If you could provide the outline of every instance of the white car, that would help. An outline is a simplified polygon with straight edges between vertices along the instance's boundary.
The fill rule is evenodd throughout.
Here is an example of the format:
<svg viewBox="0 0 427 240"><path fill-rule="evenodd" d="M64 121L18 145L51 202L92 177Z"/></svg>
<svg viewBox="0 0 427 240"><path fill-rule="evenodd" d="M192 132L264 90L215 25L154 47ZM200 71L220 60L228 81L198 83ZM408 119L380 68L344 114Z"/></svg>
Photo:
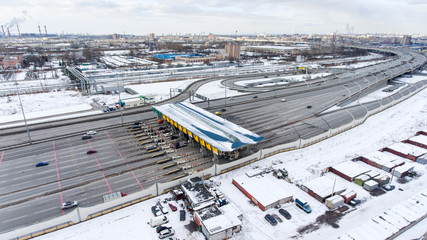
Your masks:
<svg viewBox="0 0 427 240"><path fill-rule="evenodd" d="M78 206L78 202L76 201L66 201L68 202L64 202L61 206L61 209L65 209L72 208Z"/></svg>
<svg viewBox="0 0 427 240"><path fill-rule="evenodd" d="M94 131L89 131L88 130L87 135L93 135L97 134L97 132L93 130Z"/></svg>
<svg viewBox="0 0 427 240"><path fill-rule="evenodd" d="M174 235L175 231L172 229L166 229L159 232L159 238L161 239Z"/></svg>

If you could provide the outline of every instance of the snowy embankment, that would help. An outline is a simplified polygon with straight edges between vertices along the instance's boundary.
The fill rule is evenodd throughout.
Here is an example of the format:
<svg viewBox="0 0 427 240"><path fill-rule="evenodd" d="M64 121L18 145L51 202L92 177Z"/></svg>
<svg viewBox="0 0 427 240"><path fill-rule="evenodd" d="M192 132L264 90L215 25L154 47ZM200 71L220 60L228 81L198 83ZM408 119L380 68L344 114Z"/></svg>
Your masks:
<svg viewBox="0 0 427 240"><path fill-rule="evenodd" d="M244 215L243 230L232 238L244 240L267 239L288 239L295 235L298 239L335 239L399 204L425 189L427 180L426 166L417 164L415 169L421 176L405 184L400 184L394 179L393 183L397 189L377 197L371 196L359 186L350 182L343 183L348 187L356 190L365 202L353 210L347 212L341 219L336 221L337 228L322 224L316 224L316 218L323 215L328 208L295 186L318 177L327 167L379 149L405 139L412 137L416 132L427 128L427 90L423 90L416 95L391 108L370 117L364 124L316 144L303 149L278 154L242 168L212 178L215 182L220 182L219 190L225 194L228 200L236 206ZM277 213L276 208L264 212L249 202L248 198L231 183L233 177L241 175L257 166L261 168L271 166L273 162L287 169L293 182L291 189L294 197L300 197L309 202L313 209L313 213L307 215L292 204L288 204L281 207L289 210L293 217L290 221L285 220L274 227L268 224L264 219L265 213ZM157 199L164 199L170 195L162 195L149 200L77 225L72 226L43 236L37 239L112 239L157 239L157 235L154 230L146 224L152 216L150 209ZM180 239L205 239L200 232L191 232L185 227L189 222L188 217L186 222L180 222L177 212L169 214L170 223L176 231L176 237ZM406 238L418 237L419 231L407 232ZM315 226L308 232L301 231L301 227L306 227L311 225ZM327 175L332 177L331 173Z"/></svg>

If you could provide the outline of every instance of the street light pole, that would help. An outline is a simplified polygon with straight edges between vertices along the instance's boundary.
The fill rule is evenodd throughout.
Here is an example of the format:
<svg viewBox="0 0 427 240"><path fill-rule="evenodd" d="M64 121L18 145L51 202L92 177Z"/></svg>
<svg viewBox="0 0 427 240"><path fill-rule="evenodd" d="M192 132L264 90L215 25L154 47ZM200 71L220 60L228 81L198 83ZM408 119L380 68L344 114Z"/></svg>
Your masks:
<svg viewBox="0 0 427 240"><path fill-rule="evenodd" d="M225 89L224 94L224 105L226 108L226 84L224 81L224 91Z"/></svg>
<svg viewBox="0 0 427 240"><path fill-rule="evenodd" d="M124 121L123 120L122 105L122 104L120 96L120 92L118 80L117 75L116 73L116 79L118 91L119 97L119 106L121 117L121 124L123 127L124 122L123 124Z"/></svg>
<svg viewBox="0 0 427 240"><path fill-rule="evenodd" d="M20 96L19 90L18 88L18 84L15 78L15 86L17 91L18 97L20 103L20 107L22 112L25 125L27 133L29 139L29 143L32 144L32 141L30 135L28 126L25 115L22 103Z"/></svg>

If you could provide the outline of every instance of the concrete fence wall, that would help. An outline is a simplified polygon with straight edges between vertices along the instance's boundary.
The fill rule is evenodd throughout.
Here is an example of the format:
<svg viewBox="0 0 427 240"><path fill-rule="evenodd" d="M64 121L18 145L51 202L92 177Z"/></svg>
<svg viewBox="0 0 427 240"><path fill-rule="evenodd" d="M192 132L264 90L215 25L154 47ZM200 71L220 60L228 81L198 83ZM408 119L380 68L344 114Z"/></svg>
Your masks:
<svg viewBox="0 0 427 240"><path fill-rule="evenodd" d="M427 81L423 81L421 86L417 86L417 90L407 91L405 97L402 90L397 93L403 95L399 99L383 104L377 108L367 112L363 118L356 119L349 123L337 128L332 129L317 136L307 139L300 139L293 142L280 145L271 148L263 149L249 156L221 165L215 163L212 167L176 180L164 183L157 183L148 188L133 194L91 207L78 207L73 211L63 216L50 220L10 232L3 234L1 239L29 239L38 236L82 222L86 221L91 219L146 200L165 193L177 187L188 179L197 176L206 179L216 175L225 173L279 153L306 147L353 128L361 124L369 117L401 102L412 96L427 87Z"/></svg>

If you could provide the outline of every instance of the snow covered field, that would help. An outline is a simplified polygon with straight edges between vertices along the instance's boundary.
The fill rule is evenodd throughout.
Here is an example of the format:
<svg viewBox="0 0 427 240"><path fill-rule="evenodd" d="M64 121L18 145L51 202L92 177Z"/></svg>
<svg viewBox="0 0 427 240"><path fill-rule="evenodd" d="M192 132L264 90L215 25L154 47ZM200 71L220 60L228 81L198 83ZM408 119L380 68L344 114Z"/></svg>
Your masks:
<svg viewBox="0 0 427 240"><path fill-rule="evenodd" d="M382 148L413 136L416 132L427 128L427 90L423 90L416 95L393 107L371 117L362 125L331 138L306 148L278 154L247 166L210 179L221 184L218 188L226 195L227 199L243 213L243 229L233 239L245 240L272 239L288 239L294 236L298 239L335 239L365 222L404 201L414 195L426 189L427 175L425 165L415 164L415 170L420 174L418 178L404 184L398 183L394 177L393 182L397 189L375 197L370 195L359 186L353 183L346 182L330 173L326 174L359 193L359 197L365 201L354 210L350 208L342 218L335 223L339 226L335 229L329 225L315 223L317 217L322 216L328 208L295 186L319 176L327 167ZM311 214L307 215L292 204L287 204L282 206L292 214L292 219L279 224L274 227L268 224L264 219L265 213L276 213L277 209L271 209L264 212L249 202L248 198L231 183L233 177L241 175L257 166L261 168L270 166L274 163L281 167L286 167L294 184L290 186L293 195L309 202L313 210ZM150 209L158 199L170 197L166 194L106 215L42 236L37 239L143 239L158 239L157 234L147 223L152 216ZM171 224L176 232L176 237L180 239L205 239L200 232L190 232L185 225L189 223L188 213L186 222L179 222L179 216L176 212L167 214ZM424 231L416 230L407 232L404 239L410 239L418 236ZM312 224L316 227L311 231L305 232L298 229ZM282 181L269 176L265 176L273 181Z"/></svg>

